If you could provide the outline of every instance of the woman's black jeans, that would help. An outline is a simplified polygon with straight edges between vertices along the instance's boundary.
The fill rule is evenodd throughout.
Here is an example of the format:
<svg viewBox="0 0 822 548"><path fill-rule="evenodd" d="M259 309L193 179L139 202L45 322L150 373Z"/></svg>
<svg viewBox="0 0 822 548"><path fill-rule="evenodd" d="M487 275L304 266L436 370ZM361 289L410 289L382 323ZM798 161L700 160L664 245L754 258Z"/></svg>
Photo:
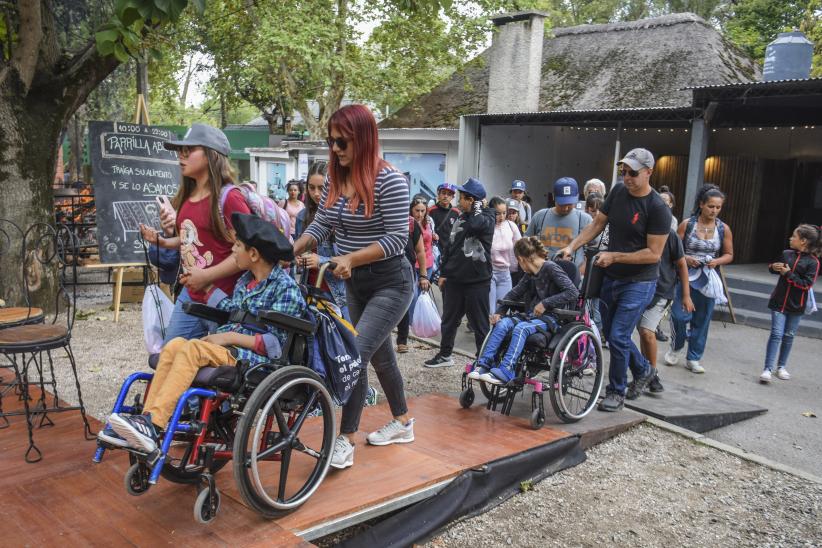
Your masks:
<svg viewBox="0 0 822 548"><path fill-rule="evenodd" d="M402 377L399 370L391 339L391 333L405 314L411 302L413 294L413 279L411 266L402 255L393 258L353 269L351 278L346 282L346 287L349 311L357 332L357 345L364 368L360 375L358 383L349 400L343 408L340 431L343 435L357 432L366 396L368 384L367 373L367 363L372 364L389 405L393 416L405 415L407 408Z"/></svg>

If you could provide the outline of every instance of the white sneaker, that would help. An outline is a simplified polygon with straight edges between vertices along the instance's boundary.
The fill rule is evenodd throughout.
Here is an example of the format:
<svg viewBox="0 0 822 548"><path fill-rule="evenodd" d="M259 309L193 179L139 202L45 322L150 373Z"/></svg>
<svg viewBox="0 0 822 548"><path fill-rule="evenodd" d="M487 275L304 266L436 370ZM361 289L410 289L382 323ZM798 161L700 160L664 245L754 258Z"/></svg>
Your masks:
<svg viewBox="0 0 822 548"><path fill-rule="evenodd" d="M785 368L778 368L776 374L777 378L778 378L782 380L788 380L792 377L790 375Z"/></svg>
<svg viewBox="0 0 822 548"><path fill-rule="evenodd" d="M377 431L368 434L367 438L368 444L380 446L396 443L409 443L414 441L414 430L413 432L414 419L412 418L406 424L402 424L399 420L394 419Z"/></svg>
<svg viewBox="0 0 822 548"><path fill-rule="evenodd" d="M690 370L696 374L701 374L705 372L705 369L700 364L698 360L687 360L686 364L686 368Z"/></svg>
<svg viewBox="0 0 822 548"><path fill-rule="evenodd" d="M341 434L336 438L331 461L329 466L339 469L343 469L353 465L353 459L354 447L350 442L347 437Z"/></svg>
<svg viewBox="0 0 822 548"><path fill-rule="evenodd" d="M478 376L478 380L486 383L498 385L503 384L500 380L488 371L485 372Z"/></svg>
<svg viewBox="0 0 822 548"><path fill-rule="evenodd" d="M771 382L772 378L772 375L770 370L766 369L760 374L759 379L760 383L766 384Z"/></svg>
<svg viewBox="0 0 822 548"><path fill-rule="evenodd" d="M482 375L487 373L490 371L483 367L477 367L467 374L467 377L474 380L479 380Z"/></svg>
<svg viewBox="0 0 822 548"><path fill-rule="evenodd" d="M684 356L685 352L684 346L681 350L676 351L672 349L667 351L664 356L664 361L667 365L671 366L675 366L681 361Z"/></svg>

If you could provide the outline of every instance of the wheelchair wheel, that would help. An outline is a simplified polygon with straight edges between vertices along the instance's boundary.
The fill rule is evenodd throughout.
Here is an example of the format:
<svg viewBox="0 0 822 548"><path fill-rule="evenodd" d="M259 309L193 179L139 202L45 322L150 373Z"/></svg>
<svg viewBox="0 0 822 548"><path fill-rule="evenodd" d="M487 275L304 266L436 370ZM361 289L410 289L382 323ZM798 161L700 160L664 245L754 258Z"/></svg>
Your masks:
<svg viewBox="0 0 822 548"><path fill-rule="evenodd" d="M299 507L316 491L327 473L333 451L336 422L332 399L322 379L314 372L303 366L288 366L273 372L260 383L249 398L237 427L233 449L233 468L240 492L245 502L260 514L270 518L282 515ZM308 417L309 413L318 407L322 412L321 416Z"/></svg>
<svg viewBox="0 0 822 548"><path fill-rule="evenodd" d="M207 524L213 521L219 511L221 500L220 491L214 488L214 500L212 505L211 494L211 488L206 487L200 490L195 500L193 511L195 520L200 523Z"/></svg>
<svg viewBox="0 0 822 548"><path fill-rule="evenodd" d="M196 464L190 464L196 436L188 434L182 434L172 442L166 461L161 472L162 477L174 483L183 484L199 483L204 466ZM234 433L238 419L233 412L223 414L217 414L208 426L207 439L213 438L217 450L226 451L232 449ZM228 464L228 460L214 459L210 472L215 474ZM197 456L193 454L195 461Z"/></svg>
<svg viewBox="0 0 822 548"><path fill-rule="evenodd" d="M473 388L467 386L461 393L459 398L459 402L462 408L467 409L471 407L473 403L475 398L475 394Z"/></svg>
<svg viewBox="0 0 822 548"><path fill-rule="evenodd" d="M551 360L550 399L553 410L562 421L568 423L575 422L583 418L594 408L604 380L601 344L591 329L583 324L574 326L565 333L556 348Z"/></svg>
<svg viewBox="0 0 822 548"><path fill-rule="evenodd" d="M139 496L145 493L149 488L149 472L144 463L138 462L134 462L128 469L124 477L124 483L127 493L133 496Z"/></svg>

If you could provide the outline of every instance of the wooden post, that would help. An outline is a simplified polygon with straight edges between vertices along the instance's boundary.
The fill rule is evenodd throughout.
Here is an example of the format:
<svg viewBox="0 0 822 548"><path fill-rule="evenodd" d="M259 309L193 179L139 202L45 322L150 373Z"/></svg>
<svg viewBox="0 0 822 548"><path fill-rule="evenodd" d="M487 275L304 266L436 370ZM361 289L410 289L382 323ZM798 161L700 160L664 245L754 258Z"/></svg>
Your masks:
<svg viewBox="0 0 822 548"><path fill-rule="evenodd" d="M727 300L731 322L735 324L737 323L730 293L722 265L721 264L718 268L719 271L724 293Z"/></svg>
<svg viewBox="0 0 822 548"><path fill-rule="evenodd" d="M123 278L125 267L120 266L115 268L115 276L114 299L113 308L114 306L114 321L116 324L119 320Z"/></svg>

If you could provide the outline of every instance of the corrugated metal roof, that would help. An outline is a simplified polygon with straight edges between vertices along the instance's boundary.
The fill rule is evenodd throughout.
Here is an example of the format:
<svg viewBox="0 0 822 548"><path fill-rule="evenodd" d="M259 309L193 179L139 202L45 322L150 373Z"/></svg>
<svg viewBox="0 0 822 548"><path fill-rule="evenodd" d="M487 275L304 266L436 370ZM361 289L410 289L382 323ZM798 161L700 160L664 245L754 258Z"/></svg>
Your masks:
<svg viewBox="0 0 822 548"><path fill-rule="evenodd" d="M680 91L689 90L718 89L728 89L750 87L754 86L757 87L783 84L800 83L822 83L822 78L816 77L818 78L798 79L789 79L765 81L754 81L734 83L714 84L680 88Z"/></svg>
<svg viewBox="0 0 822 548"><path fill-rule="evenodd" d="M501 113L484 113L463 115L463 117L468 118L501 117L506 117L521 116L525 117L539 115L588 114L614 113L625 112L641 112L645 111L652 112L672 111L674 110L691 109L690 105L680 105L678 106L637 107L633 107L618 109L562 110L546 111L521 112ZM401 130L406 128L397 128Z"/></svg>

